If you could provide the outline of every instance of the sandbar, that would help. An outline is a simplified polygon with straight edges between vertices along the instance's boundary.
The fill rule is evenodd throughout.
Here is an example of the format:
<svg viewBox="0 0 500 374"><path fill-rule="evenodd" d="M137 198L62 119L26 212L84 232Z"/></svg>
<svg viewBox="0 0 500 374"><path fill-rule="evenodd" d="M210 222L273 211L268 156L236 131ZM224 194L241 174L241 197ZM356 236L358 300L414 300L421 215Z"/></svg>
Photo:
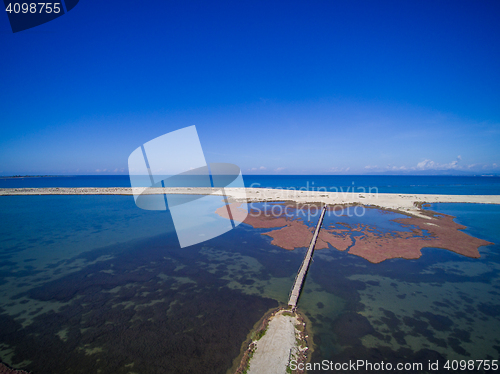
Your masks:
<svg viewBox="0 0 500 374"><path fill-rule="evenodd" d="M445 195L423 194L398 194L376 193L311 191L262 188L208 188L192 187L150 188L101 187L97 188L0 188L0 196L31 195L118 195L149 194L185 194L226 196L230 201L243 202L257 202L286 201L305 204L318 203L333 205L341 205L356 204L379 207L385 209L401 211L411 215L427 218L426 215L421 214L420 206L425 203L467 203L500 204L500 195Z"/></svg>
<svg viewBox="0 0 500 374"><path fill-rule="evenodd" d="M400 224L412 227L412 233L397 231L386 233L378 232L376 228L360 227L338 227L322 230L319 236L316 249L326 248L330 245L335 248L364 258L371 262L376 263L393 258L415 259L421 257L421 249L427 247L443 248L468 257L479 258L478 247L493 244L471 236L461 231L464 227L454 222L452 217L421 209L422 205L428 203L467 203L500 204L500 195L455 195L401 194L311 191L261 188L191 188L187 187L165 188L135 188L109 187L107 188L8 188L0 189L0 196L33 195L116 195L151 194L184 194L225 196L231 204L233 219L244 222L256 228L278 228L263 234L272 237L272 244L291 250L300 247L307 247L313 230L302 222L291 220L285 217L256 217L252 215L246 216L246 212L240 208L238 203L267 202L292 202L296 204L328 205L330 210L352 206L363 206L405 214L408 218L397 220ZM216 211L220 216L228 218L227 208L224 206ZM348 233L354 231L362 232L363 236L355 238Z"/></svg>

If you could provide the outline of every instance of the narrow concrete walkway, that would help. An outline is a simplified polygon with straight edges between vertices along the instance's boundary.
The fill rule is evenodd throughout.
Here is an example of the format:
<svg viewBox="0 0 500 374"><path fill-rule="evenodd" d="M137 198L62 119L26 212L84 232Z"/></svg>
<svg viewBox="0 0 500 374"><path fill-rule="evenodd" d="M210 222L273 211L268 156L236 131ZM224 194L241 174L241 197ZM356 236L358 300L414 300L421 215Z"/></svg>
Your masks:
<svg viewBox="0 0 500 374"><path fill-rule="evenodd" d="M295 279L295 281L290 294L288 305L295 309L297 305L298 299L300 294L304 279L307 273L314 250L317 239L324 217L326 210L326 206L324 206L320 217L318 222L312 239L301 266Z"/></svg>

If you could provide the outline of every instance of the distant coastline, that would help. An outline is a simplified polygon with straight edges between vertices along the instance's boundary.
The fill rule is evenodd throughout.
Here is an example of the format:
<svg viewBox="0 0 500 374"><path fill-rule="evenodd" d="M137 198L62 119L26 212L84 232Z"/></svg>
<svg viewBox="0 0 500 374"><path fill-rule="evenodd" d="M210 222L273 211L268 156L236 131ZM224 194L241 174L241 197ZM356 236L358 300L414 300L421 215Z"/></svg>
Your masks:
<svg viewBox="0 0 500 374"><path fill-rule="evenodd" d="M0 179L14 179L33 178L51 178L60 177L62 176L48 175L13 175L11 176L0 176Z"/></svg>

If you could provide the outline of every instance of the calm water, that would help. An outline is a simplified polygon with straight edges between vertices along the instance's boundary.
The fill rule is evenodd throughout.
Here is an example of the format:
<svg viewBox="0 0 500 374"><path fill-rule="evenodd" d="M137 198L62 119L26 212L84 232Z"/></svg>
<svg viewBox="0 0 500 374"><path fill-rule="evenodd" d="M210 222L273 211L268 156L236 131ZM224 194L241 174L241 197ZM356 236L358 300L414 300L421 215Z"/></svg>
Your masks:
<svg viewBox="0 0 500 374"><path fill-rule="evenodd" d="M139 210L130 196L11 196L0 198L0 359L8 364L38 373L169 373L225 373L230 367L249 331L267 310L287 301L289 290L306 249L287 251L270 244L271 238L260 234L270 229L254 229L243 224L223 236L180 250L169 213ZM480 248L481 259L470 259L445 250L426 248L419 260L395 259L375 264L332 248L316 251L299 305L311 321L316 347L312 361L331 360L344 363L350 359L366 359L375 362L405 362L454 359L497 359L500 351L500 229L500 207L474 204L435 204L430 209L456 216L459 223L466 225L468 233L496 244ZM395 213L385 214L371 208L363 217L326 217L326 224L339 222L368 224L387 230L400 230L399 225L390 220L401 216ZM314 225L317 218L313 216L308 224Z"/></svg>
<svg viewBox="0 0 500 374"><path fill-rule="evenodd" d="M342 310L334 312L327 311L327 304L312 297L308 303L304 297L302 305L313 318L316 333L315 338L319 346L313 360L319 361L327 356L337 362L346 362L349 358L364 359L378 363L382 357L386 362L425 362L439 359L442 365L446 360L497 359L500 351L500 303L498 299L500 292L500 207L474 204L434 204L428 209L456 216L456 221L467 226L466 232L496 244L480 248L481 259L470 259L442 249L424 248L420 259L414 260L394 259L375 264L345 253L330 249L318 251L308 279L309 295L315 295L321 290L330 292L340 297L345 303ZM380 226L376 223L400 216L393 214L376 217L361 217L366 223Z"/></svg>
<svg viewBox="0 0 500 374"><path fill-rule="evenodd" d="M266 175L248 175L243 178L247 187L288 188L314 190L325 190L335 192L345 192L349 191L362 192L370 188L377 188L379 193L409 193L432 194L453 194L476 195L500 194L500 177L472 176L349 176L325 176L291 175L276 176ZM128 176L67 176L63 177L25 178L0 178L0 188L47 187L130 187L130 181Z"/></svg>

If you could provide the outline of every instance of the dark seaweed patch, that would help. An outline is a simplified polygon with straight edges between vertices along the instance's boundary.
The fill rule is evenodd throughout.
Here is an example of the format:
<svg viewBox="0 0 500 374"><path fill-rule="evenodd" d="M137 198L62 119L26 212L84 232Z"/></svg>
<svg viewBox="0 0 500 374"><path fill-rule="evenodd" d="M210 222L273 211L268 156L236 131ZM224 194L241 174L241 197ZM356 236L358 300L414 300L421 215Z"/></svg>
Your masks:
<svg viewBox="0 0 500 374"><path fill-rule="evenodd" d="M470 337L470 332L466 331L461 329L455 328L450 336L459 339L460 341L467 342L471 342Z"/></svg>
<svg viewBox="0 0 500 374"><path fill-rule="evenodd" d="M447 344L445 340L436 338L433 332L427 327L431 324L419 319L406 316L403 317L403 321L407 326L413 328L409 335L416 336L423 336L430 342L438 346L446 348ZM414 313L417 314L418 312Z"/></svg>
<svg viewBox="0 0 500 374"><path fill-rule="evenodd" d="M405 338L406 334L400 330L400 326L402 325L402 321L391 311L382 308L378 308L383 312L385 316L381 318L381 321L387 325L389 329L392 333L392 337L401 345L407 345ZM385 341L390 342L391 339L387 340L387 336Z"/></svg>
<svg viewBox="0 0 500 374"><path fill-rule="evenodd" d="M422 330L427 329L428 323L419 319L414 318L406 316L404 318L403 316L403 321L408 327L412 327L415 330Z"/></svg>
<svg viewBox="0 0 500 374"><path fill-rule="evenodd" d="M500 306L499 304L485 303L479 303L477 309L484 314L492 317L496 317L500 316Z"/></svg>
<svg viewBox="0 0 500 374"><path fill-rule="evenodd" d="M476 316L476 310L473 306L469 305L466 305L464 309L465 313L472 316Z"/></svg>
<svg viewBox="0 0 500 374"><path fill-rule="evenodd" d="M398 329L401 324L401 322L392 311L389 311L382 308L379 308L384 314L386 316L381 318L382 322L383 322L388 326L391 331L394 331L399 330Z"/></svg>
<svg viewBox="0 0 500 374"><path fill-rule="evenodd" d="M453 337L449 337L448 340L448 342L451 347L456 353L466 356L470 356L470 354L460 345L460 341L457 339Z"/></svg>
<svg viewBox="0 0 500 374"><path fill-rule="evenodd" d="M469 323L475 322L474 321L474 320L468 316L470 315L460 311L454 313L454 316L459 319L464 319Z"/></svg>
<svg viewBox="0 0 500 374"><path fill-rule="evenodd" d="M458 294L462 300L466 302L467 303L471 304L475 301L473 299L469 297L463 292L459 291Z"/></svg>
<svg viewBox="0 0 500 374"><path fill-rule="evenodd" d="M333 328L338 340L339 344L344 346L349 345L361 345L360 338L366 335L375 333L374 329L367 318L357 313L348 312L339 316L335 321L333 325Z"/></svg>
<svg viewBox="0 0 500 374"><path fill-rule="evenodd" d="M0 315L0 341L14 348L13 362L18 363L24 360L33 361L26 368L36 373L126 373L133 371L144 373L225 373L239 353L240 345L253 325L269 309L278 305L276 301L231 290L225 285L230 281L222 280L201 267L194 265L196 261L210 262L195 247L182 251L172 251L162 243L173 242L162 237L95 251L101 253L83 254L91 258L105 252L115 254L115 258L90 265L81 270L32 289L23 296L43 301L62 301L70 303L57 312L51 311L34 317L33 323L24 328L14 318L4 314ZM64 341L58 335L62 330L66 331ZM180 263L186 267L175 270Z"/></svg>
<svg viewBox="0 0 500 374"><path fill-rule="evenodd" d="M35 315L39 313L39 312L43 310L43 308L41 307L39 308L38 308L35 310L29 313L29 315Z"/></svg>
<svg viewBox="0 0 500 374"><path fill-rule="evenodd" d="M406 334L404 332L400 331L393 333L393 336L397 343L401 345L406 345L407 343L405 339Z"/></svg>
<svg viewBox="0 0 500 374"><path fill-rule="evenodd" d="M443 307L448 308L449 306L448 304L437 301L436 301L434 302L433 303L433 304L439 307Z"/></svg>
<svg viewBox="0 0 500 374"><path fill-rule="evenodd" d="M415 312L415 317L423 317L427 319L432 327L433 328L438 331L449 331L450 329L453 324L453 322L449 317L429 312L420 312L419 311Z"/></svg>

